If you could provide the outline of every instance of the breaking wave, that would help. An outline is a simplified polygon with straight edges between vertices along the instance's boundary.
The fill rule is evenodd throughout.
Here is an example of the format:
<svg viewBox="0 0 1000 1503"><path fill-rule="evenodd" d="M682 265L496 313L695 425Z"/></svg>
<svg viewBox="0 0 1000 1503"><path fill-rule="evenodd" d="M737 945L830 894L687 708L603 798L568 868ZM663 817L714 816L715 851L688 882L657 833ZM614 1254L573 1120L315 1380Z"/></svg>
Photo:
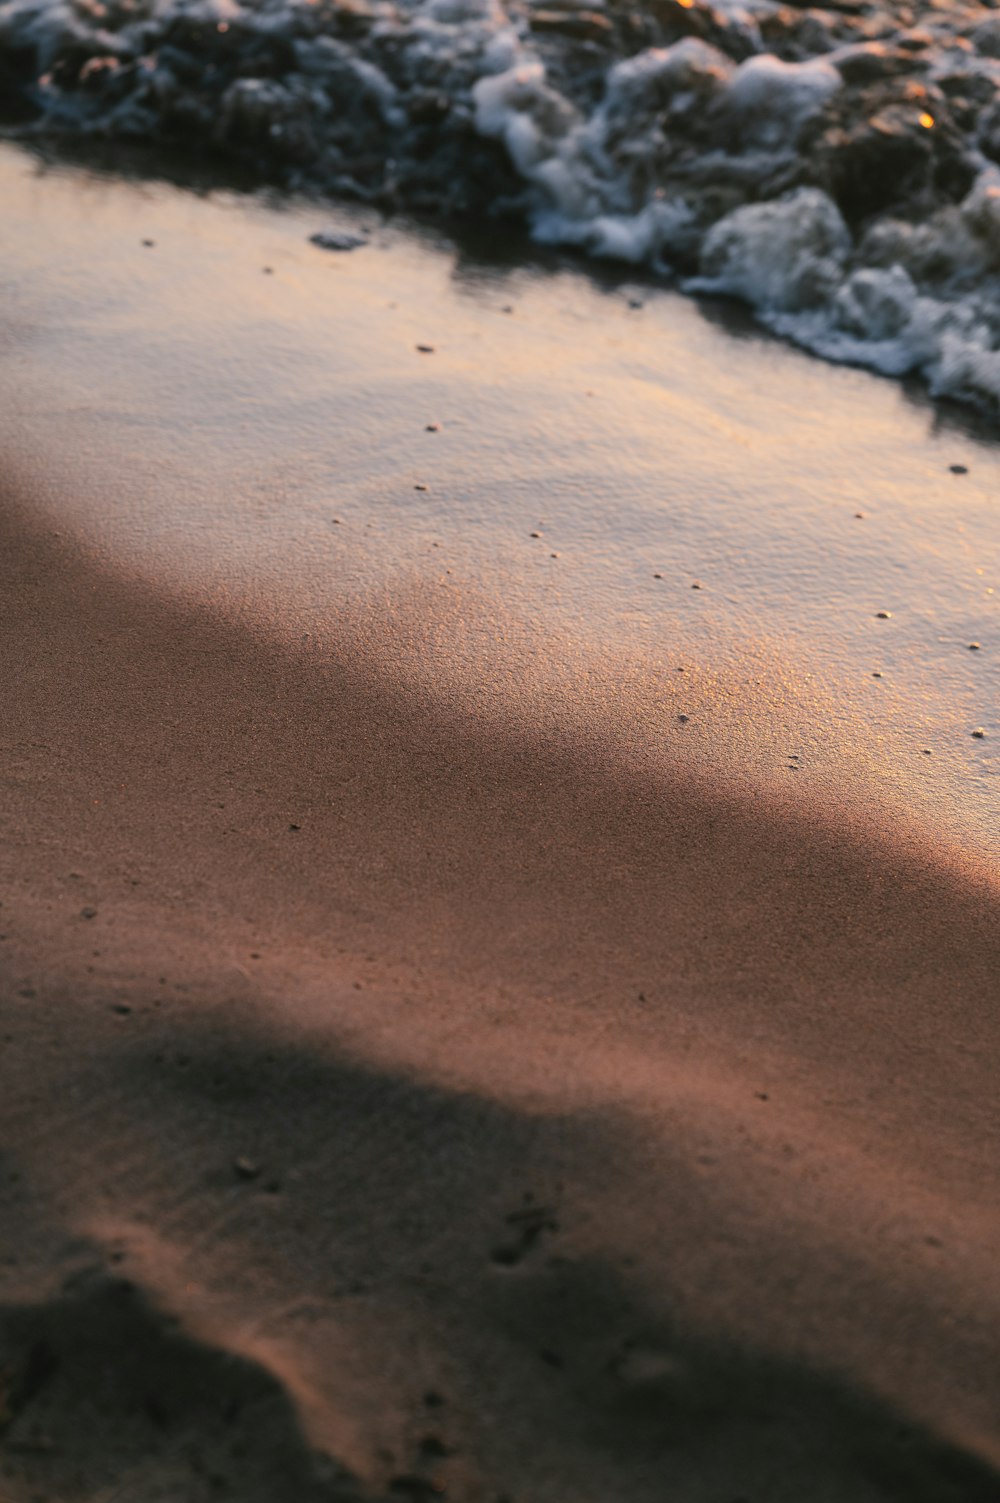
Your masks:
<svg viewBox="0 0 1000 1503"><path fill-rule="evenodd" d="M738 296L773 330L830 359L864 364L889 375L921 374L935 391L1000 411L1000 14L985 6L839 0L828 9L758 0L714 6L688 0L183 0L8 0L0 6L0 98L7 133L158 141L235 156L263 180L363 198L385 208L527 223L536 239L651 268L693 291Z"/></svg>

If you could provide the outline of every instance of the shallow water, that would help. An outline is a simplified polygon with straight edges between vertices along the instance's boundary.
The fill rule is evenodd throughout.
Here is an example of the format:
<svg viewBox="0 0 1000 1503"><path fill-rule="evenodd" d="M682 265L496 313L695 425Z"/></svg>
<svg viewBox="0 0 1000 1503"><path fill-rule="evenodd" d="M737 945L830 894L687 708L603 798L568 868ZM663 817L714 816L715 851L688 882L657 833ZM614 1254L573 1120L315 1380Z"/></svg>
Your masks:
<svg viewBox="0 0 1000 1503"><path fill-rule="evenodd" d="M895 376L918 372L935 391L998 410L1000 394L1000 17L984 4L850 3L833 8L666 0L634 5L625 0L418 0L250 0L9 0L0 10L0 91L10 129L30 134L178 143L235 157L257 178L434 214L529 225L537 239L652 268L690 288L735 294L778 332L833 360L862 364Z"/></svg>
<svg viewBox="0 0 1000 1503"><path fill-rule="evenodd" d="M75 528L113 559L156 579L210 586L229 610L258 604L297 641L317 630L335 603L374 597L395 609L417 578L520 618L535 665L574 650L631 655L674 706L705 765L725 754L763 763L762 776L841 788L860 776L955 831L968 847L996 851L1000 548L996 527L1000 450L983 436L887 380L818 363L774 339L735 335L691 300L639 281L602 284L559 264L498 266L447 240L362 212L217 194L205 199L163 184L128 183L81 169L47 170L19 149L2 152L4 284L1 440L7 457L48 488L51 526ZM432 680L461 649L461 624L447 641L405 647L410 670ZM309 237L330 227L365 236L366 246L343 256L322 250ZM743 724L748 699L758 704L758 720Z"/></svg>

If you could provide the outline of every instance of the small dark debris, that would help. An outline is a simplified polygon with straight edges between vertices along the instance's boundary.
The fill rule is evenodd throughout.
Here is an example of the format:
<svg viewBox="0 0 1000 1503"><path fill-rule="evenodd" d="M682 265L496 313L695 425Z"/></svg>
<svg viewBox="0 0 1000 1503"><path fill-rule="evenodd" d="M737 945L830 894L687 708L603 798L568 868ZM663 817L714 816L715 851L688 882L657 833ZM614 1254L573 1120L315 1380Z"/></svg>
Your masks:
<svg viewBox="0 0 1000 1503"><path fill-rule="evenodd" d="M273 268L269 266L262 267L263 274L268 275L273 275Z"/></svg>
<svg viewBox="0 0 1000 1503"><path fill-rule="evenodd" d="M881 671L876 670L871 673L873 678L881 679L883 675L882 675Z"/></svg>
<svg viewBox="0 0 1000 1503"><path fill-rule="evenodd" d="M703 588L702 584L699 580L692 581L691 588L694 589L699 590Z"/></svg>
<svg viewBox="0 0 1000 1503"><path fill-rule="evenodd" d="M686 714L680 713L677 718L680 724L685 724L689 723L690 717Z"/></svg>
<svg viewBox="0 0 1000 1503"><path fill-rule="evenodd" d="M980 650L981 646L980 642L975 641L968 644L968 650L972 651L976 651Z"/></svg>
<svg viewBox="0 0 1000 1503"><path fill-rule="evenodd" d="M389 1491L398 1494L402 1494L411 1498L421 1500L434 1498L440 1495L440 1489L431 1481L416 1474L399 1474L389 1480Z"/></svg>
<svg viewBox="0 0 1000 1503"><path fill-rule="evenodd" d="M884 620L891 619L891 612L881 610L876 613L876 618Z"/></svg>
<svg viewBox="0 0 1000 1503"><path fill-rule="evenodd" d="M118 1015L123 1016L129 1016L132 1012L132 1006L125 1004L114 1004L111 1010Z"/></svg>
<svg viewBox="0 0 1000 1503"><path fill-rule="evenodd" d="M364 246L368 243L366 238L347 231L328 230L315 233L309 237L310 242L325 250L340 252L347 252Z"/></svg>
<svg viewBox="0 0 1000 1503"><path fill-rule="evenodd" d="M453 1454L452 1449L448 1447L439 1435L431 1433L423 1436L420 1441L420 1451L425 1457L444 1458Z"/></svg>
<svg viewBox="0 0 1000 1503"><path fill-rule="evenodd" d="M642 309L644 306L643 300L632 298L628 300L628 305L630 309L637 310Z"/></svg>
<svg viewBox="0 0 1000 1503"><path fill-rule="evenodd" d="M854 514L856 519L865 519L865 514L859 511Z"/></svg>
<svg viewBox="0 0 1000 1503"><path fill-rule="evenodd" d="M301 825L294 823L289 823L288 828L289 832L299 832L301 829Z"/></svg>
<svg viewBox="0 0 1000 1503"><path fill-rule="evenodd" d="M84 907L81 911L81 917L89 920L95 918L97 915L97 910L92 907Z"/></svg>
<svg viewBox="0 0 1000 1503"><path fill-rule="evenodd" d="M652 577L656 580L662 580L663 577L661 573L654 573Z"/></svg>
<svg viewBox="0 0 1000 1503"><path fill-rule="evenodd" d="M534 539L538 539L542 537L542 533L539 531L532 531L529 536Z"/></svg>
<svg viewBox="0 0 1000 1503"><path fill-rule="evenodd" d="M145 238L141 241L142 246L146 248L154 248L156 243L153 239Z"/></svg>
<svg viewBox="0 0 1000 1503"><path fill-rule="evenodd" d="M973 738L980 739L985 738L986 734L985 730L982 728L976 728L971 732Z"/></svg>
<svg viewBox="0 0 1000 1503"><path fill-rule="evenodd" d="M769 1094L765 1092L754 1092L756 1099L765 1102L769 1100Z"/></svg>
<svg viewBox="0 0 1000 1503"><path fill-rule="evenodd" d="M436 423L430 423L425 426L425 431L435 433L440 431L440 425Z"/></svg>
<svg viewBox="0 0 1000 1503"><path fill-rule="evenodd" d="M961 464L953 464L949 466L950 473L957 475L963 475L969 473L967 465Z"/></svg>
<svg viewBox="0 0 1000 1503"><path fill-rule="evenodd" d="M245 1156L238 1156L233 1162L233 1169L237 1177L244 1180L254 1180L260 1175L260 1166L251 1159Z"/></svg>
<svg viewBox="0 0 1000 1503"><path fill-rule="evenodd" d="M414 489L419 492L427 492L429 488L426 484L422 483L415 483Z"/></svg>
<svg viewBox="0 0 1000 1503"><path fill-rule="evenodd" d="M418 344L416 346L416 350L421 353L428 354L435 352L435 347L427 344Z"/></svg>

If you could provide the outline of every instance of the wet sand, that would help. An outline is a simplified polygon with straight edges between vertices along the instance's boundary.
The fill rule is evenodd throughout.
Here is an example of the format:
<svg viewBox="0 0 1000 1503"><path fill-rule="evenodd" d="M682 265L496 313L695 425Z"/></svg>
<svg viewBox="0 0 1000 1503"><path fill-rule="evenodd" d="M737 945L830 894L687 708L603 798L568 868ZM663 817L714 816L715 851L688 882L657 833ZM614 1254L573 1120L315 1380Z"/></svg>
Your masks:
<svg viewBox="0 0 1000 1503"><path fill-rule="evenodd" d="M571 418L575 284L569 273L519 292L535 313L523 333L493 335L489 364L461 357L498 288L488 277L417 308L405 300L445 252L388 234L380 254L299 275L351 278L334 309L339 347L287 313L259 320L270 353L248 373L222 291L178 317L185 268L226 264L238 244L290 282L299 221L217 206L132 187L41 181L32 221L7 160L18 302L5 305L2 525L4 727L0 1477L4 1499L452 1497L456 1499L983 1500L997 1496L997 1077L1000 938L990 740L990 597L988 504L996 455L961 428L924 435L882 384L688 324L687 439L671 397L675 502L664 509L676 579L652 581L645 453L658 432L617 301L591 336L618 439L616 540L600 532L601 494L586 487L601 434ZM894 540L859 559L835 532L857 480L822 463L829 510L808 511L816 476L786 483L704 446L706 413L740 446L739 363L758 361L761 383L828 381L841 414L857 400L857 446L898 446L879 494ZM198 229L153 293L127 259L155 218ZM943 475L953 453L970 462L961 523L899 479L910 463ZM790 600L830 602L798 632L772 616L783 571ZM782 563L753 590L739 572L755 530ZM408 322L391 364L372 308L398 301ZM886 624L897 664L873 684L868 635ZM923 613L874 615L891 577ZM74 234L30 243L52 201ZM781 552L783 502L792 497L800 543ZM414 354L414 326L431 312L435 355ZM691 384L731 344L714 392ZM103 293L85 275L104 236ZM796 452L793 423L759 442ZM416 474L413 445L447 442ZM334 373L311 430L307 399ZM716 561L691 590L695 551ZM671 587L666 610L642 592Z"/></svg>

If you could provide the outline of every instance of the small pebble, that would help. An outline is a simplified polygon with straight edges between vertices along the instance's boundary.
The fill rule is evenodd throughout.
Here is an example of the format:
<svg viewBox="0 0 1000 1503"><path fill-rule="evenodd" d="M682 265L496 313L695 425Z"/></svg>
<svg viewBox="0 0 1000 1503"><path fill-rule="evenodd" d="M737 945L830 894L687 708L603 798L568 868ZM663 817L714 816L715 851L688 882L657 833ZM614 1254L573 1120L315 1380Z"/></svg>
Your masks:
<svg viewBox="0 0 1000 1503"><path fill-rule="evenodd" d="M293 823L289 823L288 828L289 832L296 832L300 831L301 827L299 824Z"/></svg>
<svg viewBox="0 0 1000 1503"><path fill-rule="evenodd" d="M365 237L344 231L331 230L317 232L309 237L310 242L322 249L340 252L348 252L366 245L367 241Z"/></svg>
<svg viewBox="0 0 1000 1503"><path fill-rule="evenodd" d="M859 511L854 514L856 519L865 519L865 514Z"/></svg>
<svg viewBox="0 0 1000 1503"><path fill-rule="evenodd" d="M413 488L417 491L424 492L428 491L428 486L423 483L416 483Z"/></svg>
<svg viewBox="0 0 1000 1503"><path fill-rule="evenodd" d="M972 731L972 736L977 739L983 739L986 735L984 728L978 728Z"/></svg>
<svg viewBox="0 0 1000 1503"><path fill-rule="evenodd" d="M263 274L268 275L273 275L273 268L269 266L264 266L262 269Z"/></svg>
<svg viewBox="0 0 1000 1503"><path fill-rule="evenodd" d="M112 1011L119 1015L124 1016L131 1015L132 1009L129 1005L123 1004L117 1004L112 1007Z"/></svg>
<svg viewBox="0 0 1000 1503"><path fill-rule="evenodd" d="M880 680L883 676L881 672L876 670L872 672L872 677Z"/></svg>
<svg viewBox="0 0 1000 1503"><path fill-rule="evenodd" d="M968 473L968 467L962 464L952 464L949 468L951 473L957 475L963 475Z"/></svg>
<svg viewBox="0 0 1000 1503"><path fill-rule="evenodd" d="M662 580L663 576L659 573L654 573L652 577L656 580Z"/></svg>
<svg viewBox="0 0 1000 1503"><path fill-rule="evenodd" d="M699 591L703 587L700 581L692 581L691 588Z"/></svg>
<svg viewBox="0 0 1000 1503"><path fill-rule="evenodd" d="M876 613L878 619L882 619L884 620L891 619L891 612L881 610Z"/></svg>
<svg viewBox="0 0 1000 1503"><path fill-rule="evenodd" d="M557 560L560 556L558 552L551 552L550 557Z"/></svg>
<svg viewBox="0 0 1000 1503"><path fill-rule="evenodd" d="M435 352L435 347L427 344L417 344L416 349L418 352L427 354Z"/></svg>
<svg viewBox="0 0 1000 1503"><path fill-rule="evenodd" d="M967 645L969 650L980 650L981 643L977 642L971 642Z"/></svg>
<svg viewBox="0 0 1000 1503"><path fill-rule="evenodd" d="M430 432L440 432L440 425L436 423L430 423L425 426L425 431Z"/></svg>
<svg viewBox="0 0 1000 1503"><path fill-rule="evenodd" d="M85 919L94 919L97 915L97 910L92 907L84 907L81 911L81 916Z"/></svg>
<svg viewBox="0 0 1000 1503"><path fill-rule="evenodd" d="M684 724L688 723L690 718L687 714L682 713L677 716L679 723Z"/></svg>
<svg viewBox="0 0 1000 1503"><path fill-rule="evenodd" d="M630 309L637 310L642 309L644 305L640 299L628 299L628 305Z"/></svg>
<svg viewBox="0 0 1000 1503"><path fill-rule="evenodd" d="M151 239L143 239L141 243L143 247L148 248L153 248L155 245L155 241Z"/></svg>
<svg viewBox="0 0 1000 1503"><path fill-rule="evenodd" d="M542 537L542 533L538 531L534 531L530 533L530 538L538 539Z"/></svg>
<svg viewBox="0 0 1000 1503"><path fill-rule="evenodd" d="M260 1173L260 1166L248 1157L240 1156L233 1161L233 1170L239 1178L247 1180L255 1179Z"/></svg>
<svg viewBox="0 0 1000 1503"><path fill-rule="evenodd" d="M927 748L922 749L922 754L930 756L932 754L931 749Z"/></svg>

